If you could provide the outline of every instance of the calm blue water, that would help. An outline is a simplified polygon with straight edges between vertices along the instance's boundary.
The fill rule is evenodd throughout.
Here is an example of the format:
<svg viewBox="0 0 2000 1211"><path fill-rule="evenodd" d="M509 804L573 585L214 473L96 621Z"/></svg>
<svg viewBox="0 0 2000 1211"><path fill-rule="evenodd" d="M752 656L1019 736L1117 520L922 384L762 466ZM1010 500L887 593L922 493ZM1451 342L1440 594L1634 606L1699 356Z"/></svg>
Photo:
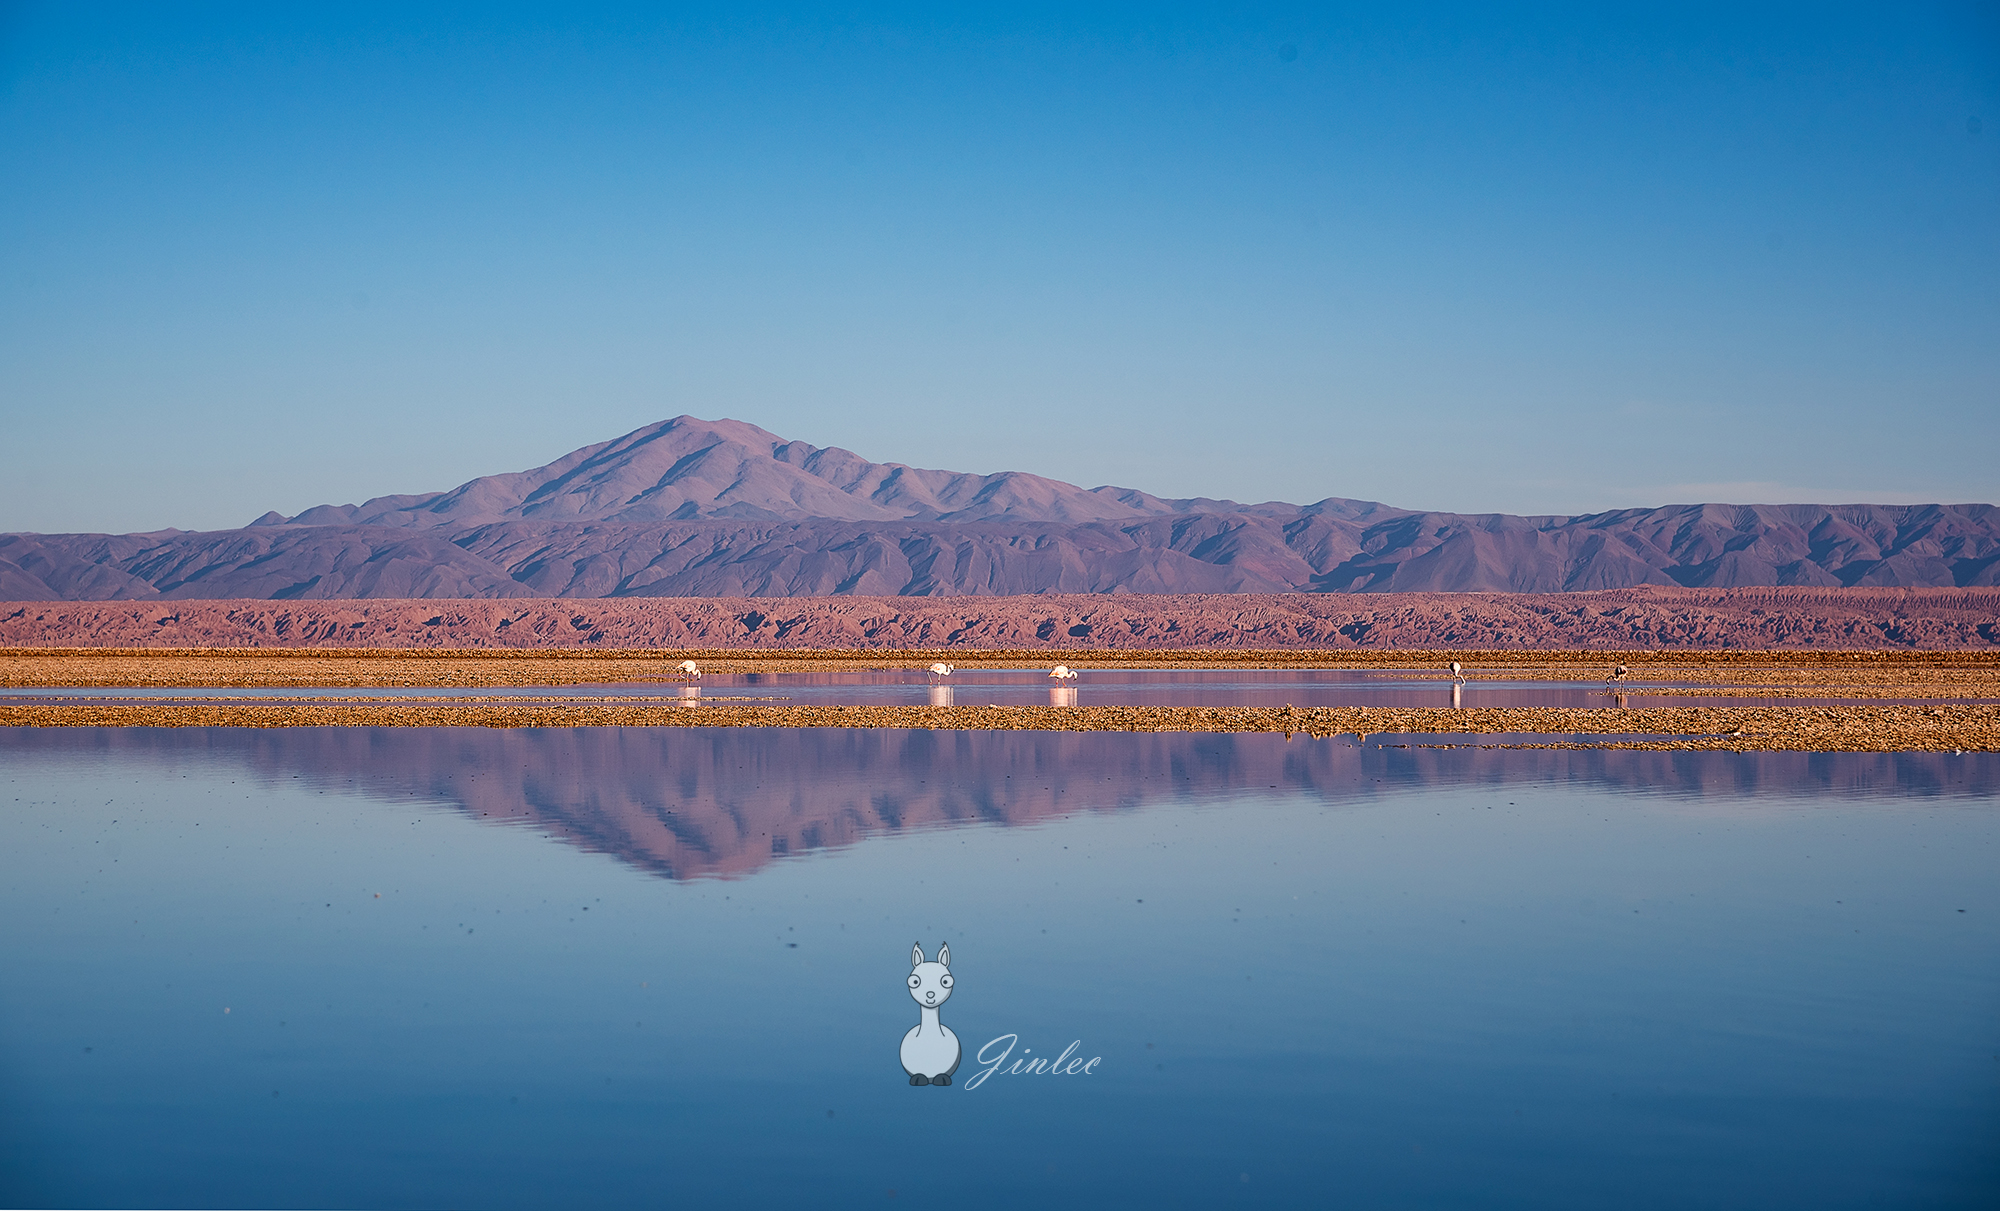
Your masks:
<svg viewBox="0 0 2000 1211"><path fill-rule="evenodd" d="M518 1206L577 1204L1317 1205L1372 1207L1985 1207L2000 1197L2000 766L1996 757L1379 749L1283 736L649 729L0 729L0 1194L9 1205ZM950 942L956 989L942 1016L969 1051L953 1088L907 1086L896 1045L918 1016L903 983L915 942ZM973 1050L1011 1033L1021 1048L1102 1058L1090 1076L975 1076Z"/></svg>

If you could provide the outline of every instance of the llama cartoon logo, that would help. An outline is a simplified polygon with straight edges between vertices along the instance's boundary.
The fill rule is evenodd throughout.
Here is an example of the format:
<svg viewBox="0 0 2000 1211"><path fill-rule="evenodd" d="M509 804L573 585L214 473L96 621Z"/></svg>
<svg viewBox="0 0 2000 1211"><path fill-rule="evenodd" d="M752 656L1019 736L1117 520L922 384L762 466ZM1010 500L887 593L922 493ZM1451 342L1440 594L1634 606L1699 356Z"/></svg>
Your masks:
<svg viewBox="0 0 2000 1211"><path fill-rule="evenodd" d="M912 947L913 968L907 980L910 996L920 1005L920 1022L903 1037L900 1052L902 1067L909 1075L909 1084L915 1086L931 1084L949 1086L962 1058L961 1046L956 1035L939 1021L939 1008L951 997L954 981L949 968L949 947L941 944L935 962L926 962L919 943Z"/></svg>

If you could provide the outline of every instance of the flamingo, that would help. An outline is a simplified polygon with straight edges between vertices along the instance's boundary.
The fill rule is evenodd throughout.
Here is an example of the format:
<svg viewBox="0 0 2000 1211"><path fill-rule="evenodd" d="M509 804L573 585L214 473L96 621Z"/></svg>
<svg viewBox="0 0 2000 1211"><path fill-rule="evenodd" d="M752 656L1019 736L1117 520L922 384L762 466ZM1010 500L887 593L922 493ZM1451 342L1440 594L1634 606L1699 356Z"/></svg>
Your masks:
<svg viewBox="0 0 2000 1211"><path fill-rule="evenodd" d="M1049 677L1060 680L1076 679L1078 674L1064 665L1057 665L1049 672Z"/></svg>
<svg viewBox="0 0 2000 1211"><path fill-rule="evenodd" d="M940 662L931 664L928 670L933 677L940 678L948 677L953 673L955 665Z"/></svg>
<svg viewBox="0 0 2000 1211"><path fill-rule="evenodd" d="M1629 675L1629 667L1622 663L1617 666L1613 675L1609 680L1615 681L1622 684Z"/></svg>
<svg viewBox="0 0 2000 1211"><path fill-rule="evenodd" d="M700 667L692 660L685 660L678 666L676 671L687 677L694 679L699 679L701 675Z"/></svg>
<svg viewBox="0 0 2000 1211"><path fill-rule="evenodd" d="M1462 664L1456 660L1449 663L1449 669L1455 681L1463 681L1463 671Z"/></svg>

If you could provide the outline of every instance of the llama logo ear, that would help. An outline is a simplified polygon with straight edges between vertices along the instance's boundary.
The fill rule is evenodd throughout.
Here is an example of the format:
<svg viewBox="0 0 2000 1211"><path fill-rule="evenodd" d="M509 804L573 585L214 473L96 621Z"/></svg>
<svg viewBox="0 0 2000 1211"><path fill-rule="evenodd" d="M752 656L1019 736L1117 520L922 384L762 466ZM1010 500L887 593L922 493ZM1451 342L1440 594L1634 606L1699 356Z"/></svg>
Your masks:
<svg viewBox="0 0 2000 1211"><path fill-rule="evenodd" d="M921 965L925 962L920 943L913 945L912 961L913 968Z"/></svg>
<svg viewBox="0 0 2000 1211"><path fill-rule="evenodd" d="M941 944L937 960L939 964L948 968L950 962L948 945Z"/></svg>

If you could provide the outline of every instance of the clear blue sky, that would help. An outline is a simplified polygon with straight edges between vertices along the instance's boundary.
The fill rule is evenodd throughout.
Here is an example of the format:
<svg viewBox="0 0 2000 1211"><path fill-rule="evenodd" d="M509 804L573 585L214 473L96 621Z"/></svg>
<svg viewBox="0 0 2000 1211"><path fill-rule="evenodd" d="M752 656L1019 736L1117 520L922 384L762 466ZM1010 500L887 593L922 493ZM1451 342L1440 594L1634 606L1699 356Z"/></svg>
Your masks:
<svg viewBox="0 0 2000 1211"><path fill-rule="evenodd" d="M2000 501L2000 11L1993 6L1734 5L1353 9L992 7L992 11L437 7L6 4L0 25L0 530L200 528L522 468L670 415L729 416L880 460L1254 500L1352 496L1447 510L1571 513L1694 500Z"/></svg>

